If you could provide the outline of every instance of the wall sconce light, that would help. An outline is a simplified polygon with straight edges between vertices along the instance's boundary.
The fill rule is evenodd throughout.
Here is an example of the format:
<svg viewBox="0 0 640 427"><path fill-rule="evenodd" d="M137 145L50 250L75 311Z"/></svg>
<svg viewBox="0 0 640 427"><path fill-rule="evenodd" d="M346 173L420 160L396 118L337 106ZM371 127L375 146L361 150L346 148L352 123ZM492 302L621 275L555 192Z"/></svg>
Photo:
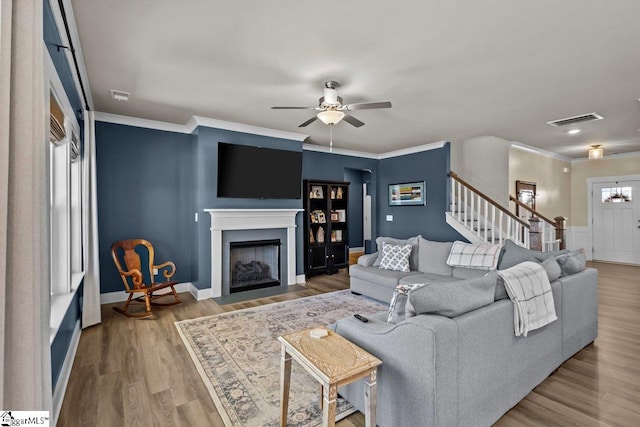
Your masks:
<svg viewBox="0 0 640 427"><path fill-rule="evenodd" d="M590 160L595 159L602 159L603 157L603 149L601 145L592 145L588 152L588 157Z"/></svg>

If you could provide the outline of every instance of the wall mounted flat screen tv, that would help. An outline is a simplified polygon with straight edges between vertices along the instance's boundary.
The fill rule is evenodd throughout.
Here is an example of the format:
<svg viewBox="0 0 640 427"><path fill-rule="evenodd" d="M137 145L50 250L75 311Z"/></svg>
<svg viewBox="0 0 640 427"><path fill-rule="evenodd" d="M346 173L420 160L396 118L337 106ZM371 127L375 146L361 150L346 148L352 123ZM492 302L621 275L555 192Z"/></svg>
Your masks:
<svg viewBox="0 0 640 427"><path fill-rule="evenodd" d="M218 184L217 189L218 197L265 199L301 199L302 168L302 152L275 149L225 143L218 143Z"/></svg>

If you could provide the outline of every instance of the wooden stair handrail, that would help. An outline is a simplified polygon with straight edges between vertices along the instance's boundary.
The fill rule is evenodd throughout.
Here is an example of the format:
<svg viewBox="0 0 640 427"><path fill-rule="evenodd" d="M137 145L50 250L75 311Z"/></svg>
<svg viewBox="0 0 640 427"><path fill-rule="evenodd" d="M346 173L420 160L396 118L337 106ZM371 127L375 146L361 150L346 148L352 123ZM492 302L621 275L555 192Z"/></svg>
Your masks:
<svg viewBox="0 0 640 427"><path fill-rule="evenodd" d="M538 212L534 210L529 206L523 203L513 196L511 194L509 197L510 201L511 201L515 202L518 206L528 211L534 215L534 216L539 218L543 220L549 224L555 227L556 225L556 221L551 220Z"/></svg>
<svg viewBox="0 0 640 427"><path fill-rule="evenodd" d="M460 183L479 195L508 216L528 229L530 226L528 223L519 218L507 209L473 186L465 181L461 178L454 172L450 170L449 176L456 181Z"/></svg>

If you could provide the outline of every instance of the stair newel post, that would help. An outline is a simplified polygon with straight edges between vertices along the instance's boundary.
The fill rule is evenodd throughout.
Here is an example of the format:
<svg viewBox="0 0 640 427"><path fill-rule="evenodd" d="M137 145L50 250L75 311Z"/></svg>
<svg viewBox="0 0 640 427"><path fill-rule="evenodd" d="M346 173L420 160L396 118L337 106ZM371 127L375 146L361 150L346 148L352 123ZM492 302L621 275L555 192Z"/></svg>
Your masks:
<svg viewBox="0 0 640 427"><path fill-rule="evenodd" d="M560 250L566 249L565 236L566 222L567 218L560 216L554 218L555 222L555 238L560 240Z"/></svg>
<svg viewBox="0 0 640 427"><path fill-rule="evenodd" d="M542 251L542 234L540 228L540 219L537 217L531 217L529 220L530 225L529 234L529 248L535 250Z"/></svg>

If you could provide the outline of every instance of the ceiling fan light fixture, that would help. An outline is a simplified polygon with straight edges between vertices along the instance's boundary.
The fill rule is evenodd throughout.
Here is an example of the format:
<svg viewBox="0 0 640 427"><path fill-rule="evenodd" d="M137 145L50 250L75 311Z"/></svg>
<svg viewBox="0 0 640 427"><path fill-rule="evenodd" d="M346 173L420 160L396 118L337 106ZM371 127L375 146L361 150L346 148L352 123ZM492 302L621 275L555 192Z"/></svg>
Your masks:
<svg viewBox="0 0 640 427"><path fill-rule="evenodd" d="M327 110L321 112L317 114L317 117L324 123L328 125L334 125L341 121L344 118L345 114L344 112L335 110Z"/></svg>
<svg viewBox="0 0 640 427"><path fill-rule="evenodd" d="M590 149L589 148L588 156L589 160L598 159L602 159L603 157L603 149L601 145L592 145Z"/></svg>

